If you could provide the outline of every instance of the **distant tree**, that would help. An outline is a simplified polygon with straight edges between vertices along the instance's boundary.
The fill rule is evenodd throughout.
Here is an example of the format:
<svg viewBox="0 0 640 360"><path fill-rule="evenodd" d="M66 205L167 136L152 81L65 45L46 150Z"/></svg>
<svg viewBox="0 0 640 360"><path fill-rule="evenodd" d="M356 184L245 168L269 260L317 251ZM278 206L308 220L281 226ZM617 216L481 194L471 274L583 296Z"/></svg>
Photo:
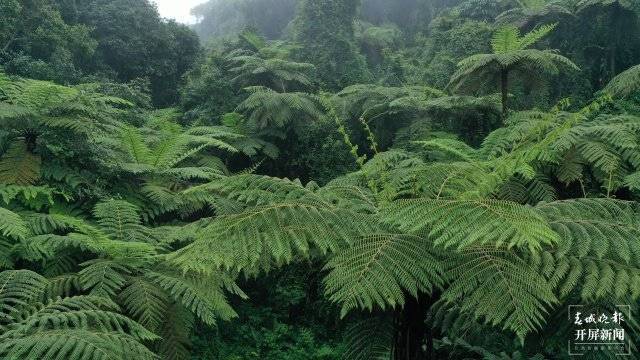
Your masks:
<svg viewBox="0 0 640 360"><path fill-rule="evenodd" d="M578 70L578 68L572 61L552 50L527 49L554 30L555 25L545 25L522 36L516 27L503 27L496 32L492 40L493 54L479 54L471 56L461 61L458 65L458 69L451 79L448 87L455 91L468 84L474 85L499 80L499 85L502 97L502 105L503 115L506 116L508 109L509 78L511 74L515 73L522 77L534 77L544 74L557 74L562 67Z"/></svg>
<svg viewBox="0 0 640 360"><path fill-rule="evenodd" d="M204 40L231 35L247 27L252 27L270 39L280 38L295 15L295 10L299 0L238 0L234 1L218 0L210 0L193 8L192 13L200 20L192 27Z"/></svg>
<svg viewBox="0 0 640 360"><path fill-rule="evenodd" d="M72 24L65 22L56 4L51 0L0 0L0 62L8 71L35 78L68 82L77 80L81 66L93 53L96 47L96 41L91 38L89 27L81 24Z"/></svg>
<svg viewBox="0 0 640 360"><path fill-rule="evenodd" d="M605 79L608 80L616 76L625 65L620 62L621 53L628 44L628 34L626 30L637 29L638 16L637 15L640 10L640 4L634 0L580 0L577 4L578 14L588 18L586 13L590 12L598 17L602 16L607 23L604 30L601 35L604 35L601 44L597 44L600 48L604 49L604 54L605 62L608 68L608 73ZM590 49L596 48L595 44L591 44Z"/></svg>
<svg viewBox="0 0 640 360"><path fill-rule="evenodd" d="M151 86L154 104L160 106L165 106L177 102L177 85L185 72L192 67L200 52L199 41L196 34L184 25L162 20L153 4L146 0L89 0L78 4L78 21L94 29L93 35L98 42L97 52L90 67L91 71L101 73L120 81L125 82L142 77L148 77L151 81Z"/></svg>
<svg viewBox="0 0 640 360"><path fill-rule="evenodd" d="M367 80L367 71L364 58L358 52L354 38L354 21L357 15L359 0L302 0L294 25L295 39L302 47L299 59L316 65L320 79L328 89L338 89Z"/></svg>

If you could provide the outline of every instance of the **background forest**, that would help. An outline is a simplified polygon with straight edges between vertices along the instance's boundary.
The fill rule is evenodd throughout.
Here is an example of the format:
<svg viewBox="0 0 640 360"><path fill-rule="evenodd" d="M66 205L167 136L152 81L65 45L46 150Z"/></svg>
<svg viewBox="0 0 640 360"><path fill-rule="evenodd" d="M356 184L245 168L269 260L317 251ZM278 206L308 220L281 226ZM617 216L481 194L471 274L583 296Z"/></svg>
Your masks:
<svg viewBox="0 0 640 360"><path fill-rule="evenodd" d="M190 27L162 18L148 0L0 0L0 359L318 359L568 359L567 342L573 335L566 316L569 303L612 309L628 303L637 316L640 290L640 1L627 0L210 0L192 10L199 22ZM640 326L631 318L624 325L636 355ZM595 360L616 357L605 350L584 356Z"/></svg>

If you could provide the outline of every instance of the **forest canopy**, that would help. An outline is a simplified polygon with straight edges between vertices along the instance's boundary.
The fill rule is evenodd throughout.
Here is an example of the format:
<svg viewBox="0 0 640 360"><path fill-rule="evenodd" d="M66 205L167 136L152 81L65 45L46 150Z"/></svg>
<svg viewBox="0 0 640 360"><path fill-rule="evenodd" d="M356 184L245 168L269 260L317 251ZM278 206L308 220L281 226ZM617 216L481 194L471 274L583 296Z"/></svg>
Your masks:
<svg viewBox="0 0 640 360"><path fill-rule="evenodd" d="M622 350L637 354L640 275L640 2L625 0L209 0L191 10L198 22L188 26L163 17L149 0L0 0L0 359L270 359L274 360L570 359L576 323L566 320L570 305L616 313L622 303L630 310L618 324L625 335ZM603 347L584 354L587 359L616 359L621 349Z"/></svg>

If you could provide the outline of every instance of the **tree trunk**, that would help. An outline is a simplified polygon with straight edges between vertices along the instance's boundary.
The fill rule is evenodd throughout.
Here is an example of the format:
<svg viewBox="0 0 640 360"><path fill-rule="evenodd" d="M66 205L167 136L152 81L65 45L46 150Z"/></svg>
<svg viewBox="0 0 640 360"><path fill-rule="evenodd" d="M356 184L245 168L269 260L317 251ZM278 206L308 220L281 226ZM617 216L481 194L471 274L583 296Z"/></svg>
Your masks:
<svg viewBox="0 0 640 360"><path fill-rule="evenodd" d="M623 31L620 16L621 18L621 5L617 2L613 4L611 19L612 22L611 27L611 31L613 34L613 38L610 45L610 60L609 58L610 71L611 73L609 79L610 80L618 74L616 58L618 48Z"/></svg>
<svg viewBox="0 0 640 360"><path fill-rule="evenodd" d="M395 325L396 329L394 338L393 355L393 360L433 360L435 357L433 346L433 334L431 328L426 322L427 313L434 301L435 297L421 294L418 299L409 296L407 302L404 307L396 316Z"/></svg>
<svg viewBox="0 0 640 360"><path fill-rule="evenodd" d="M508 73L509 75L508 70L504 69L502 70L501 71L501 82L500 87L501 85L502 103L502 112L503 118L506 118L508 113Z"/></svg>

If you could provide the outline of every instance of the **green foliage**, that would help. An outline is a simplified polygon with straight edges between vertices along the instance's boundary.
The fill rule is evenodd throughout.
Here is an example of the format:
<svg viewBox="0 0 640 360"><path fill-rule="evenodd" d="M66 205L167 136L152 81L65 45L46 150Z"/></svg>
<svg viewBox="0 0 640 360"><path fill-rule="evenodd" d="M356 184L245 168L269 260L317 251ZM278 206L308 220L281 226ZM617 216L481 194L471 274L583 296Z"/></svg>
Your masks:
<svg viewBox="0 0 640 360"><path fill-rule="evenodd" d="M34 272L22 270L0 272L0 299L2 319L0 326L0 338L2 342L0 353L6 359L66 358L99 359L134 357L140 359L156 359L155 355L143 345L143 341L155 340L157 337L137 323L117 313L117 305L102 297L80 296L42 300L47 280Z"/></svg>
<svg viewBox="0 0 640 360"><path fill-rule="evenodd" d="M516 2L517 6L502 13L496 17L496 23L501 24L514 24L521 28L530 26L542 22L551 22L559 20L564 20L573 15L572 10L565 2L561 1L539 0L521 0Z"/></svg>
<svg viewBox="0 0 640 360"><path fill-rule="evenodd" d="M565 319L569 303L611 308L618 304L635 304L640 294L639 195L640 187L640 112L638 88L638 5L631 0L525 1L238 0L204 2L193 11L200 21L193 28L210 38L206 56L200 57L199 41L187 27L162 18L147 0L0 0L0 171L0 359L392 359L459 358L516 359L561 358L571 330ZM637 324L629 319L624 328L632 343L638 343ZM575 69L559 82L551 77L566 69ZM179 103L179 108L155 108Z"/></svg>
<svg viewBox="0 0 640 360"><path fill-rule="evenodd" d="M546 25L521 36L517 28L509 26L500 28L495 33L491 41L493 54L479 54L471 56L458 63L458 70L453 74L448 87L455 91L465 86L471 86L486 82L499 83L502 91L503 113L508 109L506 104L508 91L509 74L515 72L528 77L534 77L544 74L554 75L564 68L579 70L575 64L563 56L552 50L527 49L552 31L557 25Z"/></svg>
<svg viewBox="0 0 640 360"><path fill-rule="evenodd" d="M264 87L253 87L245 89L250 93L248 98L238 106L237 111L246 115L246 120L250 126L259 130L263 130L271 128L276 129L281 129L290 123L295 122L313 121L324 116L319 98L311 94L303 93L279 93Z"/></svg>
<svg viewBox="0 0 640 360"><path fill-rule="evenodd" d="M331 259L326 266L330 271L326 278L326 293L332 301L342 304L342 313L343 317L350 310L359 308L373 310L374 306L381 308L400 306L404 305L405 297L404 291L415 297L418 293L431 292L434 286L442 284L442 271L440 265L429 251L429 242L420 236L397 234L381 234L379 235L368 235L357 240L354 244Z"/></svg>
<svg viewBox="0 0 640 360"><path fill-rule="evenodd" d="M245 55L231 58L230 61L237 65L230 70L232 73L239 74L231 80L242 86L255 86L259 85L268 87L274 90L285 92L289 89L305 89L312 85L311 75L315 69L314 65L303 63L299 63L278 59L265 59L255 56Z"/></svg>
<svg viewBox="0 0 640 360"><path fill-rule="evenodd" d="M638 85L640 82L640 66L635 66L626 70L611 80L604 90L609 93L613 96L620 97L625 97L630 95L638 91Z"/></svg>
<svg viewBox="0 0 640 360"><path fill-rule="evenodd" d="M636 215L638 210L635 203L602 199L577 199L538 205L538 208L542 211L552 227L562 237L556 249L543 252L535 263L540 266L540 270L559 290L560 296L567 296L576 290L584 301L606 298L622 298L628 296L635 297L640 296L640 288L638 288L638 255L636 242L632 240L638 230Z"/></svg>
<svg viewBox="0 0 640 360"><path fill-rule="evenodd" d="M296 17L294 21L294 29L295 39L302 47L298 57L316 66L320 80L327 88L334 90L358 83L367 81L368 73L364 60L355 47L353 23L356 17L358 2L351 0L323 1L311 1L303 0L299 5Z"/></svg>
<svg viewBox="0 0 640 360"><path fill-rule="evenodd" d="M421 199L398 201L385 210L385 219L395 224L404 232L415 234L422 234L429 230L428 236L436 246L455 247L459 250L474 246L519 247L527 247L532 251L536 251L543 245L550 245L558 242L558 237L547 224L539 213L525 206L503 201ZM451 229L460 227L459 231L451 231Z"/></svg>

